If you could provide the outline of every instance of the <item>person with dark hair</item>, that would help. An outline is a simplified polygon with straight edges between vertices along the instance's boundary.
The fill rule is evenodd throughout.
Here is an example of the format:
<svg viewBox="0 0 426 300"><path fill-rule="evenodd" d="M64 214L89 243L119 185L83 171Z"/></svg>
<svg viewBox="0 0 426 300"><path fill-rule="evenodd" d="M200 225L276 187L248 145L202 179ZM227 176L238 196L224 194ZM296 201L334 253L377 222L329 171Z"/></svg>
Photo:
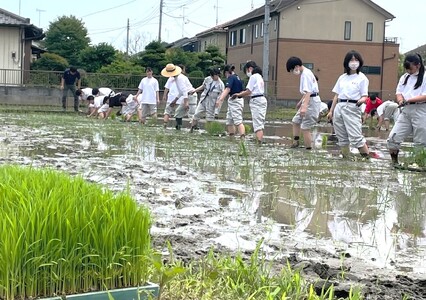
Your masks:
<svg viewBox="0 0 426 300"><path fill-rule="evenodd" d="M224 90L221 94L216 102L216 107L220 107L223 103L224 99L228 97L228 107L226 117L226 123L229 135L232 136L235 134L235 125L237 128L241 139L245 139L245 128L243 122L243 115L244 99L240 97L231 97L235 94L240 93L243 89L243 85L240 79L237 75L232 73L233 68L231 65L227 65L224 67L223 74L227 79Z"/></svg>
<svg viewBox="0 0 426 300"><path fill-rule="evenodd" d="M338 139L338 145L341 147L344 158L350 154L349 145L358 149L362 157L369 158L369 150L362 132L362 111L360 106L365 103L368 96L369 79L360 71L363 65L363 60L360 54L353 50L346 53L343 63L345 73L339 77L332 91L335 93L332 106L328 115L328 118L333 120L333 124L336 135Z"/></svg>
<svg viewBox="0 0 426 300"><path fill-rule="evenodd" d="M418 54L406 55L404 62L404 66L406 73L402 75L397 86L396 93L396 100L400 107L404 107L389 135L387 142L392 161L395 167L399 166L398 159L399 150L402 143L409 134L413 134L413 144L425 147L426 143L426 86L425 69L422 57Z"/></svg>
<svg viewBox="0 0 426 300"><path fill-rule="evenodd" d="M299 147L300 133L302 130L305 149L310 150L312 149L312 137L311 128L317 123L320 111L321 101L319 94L319 88L317 79L311 70L303 66L302 60L298 57L293 57L288 58L286 65L287 72L291 72L295 75L300 75L300 81L299 90L302 95L298 111L292 119L293 127L293 143L291 147L295 148Z"/></svg>
<svg viewBox="0 0 426 300"><path fill-rule="evenodd" d="M249 80L245 90L235 94L231 97L236 98L242 98L247 96L251 96L249 104L252 117L253 128L256 138L257 143L261 144L263 141L263 133L265 124L265 120L267 108L267 100L263 93L265 92L264 85L264 81L262 75L262 71L260 67L253 61L248 61L245 65L243 69L244 73L249 77Z"/></svg>
<svg viewBox="0 0 426 300"><path fill-rule="evenodd" d="M383 103L381 99L374 94L371 95L371 96L367 98L366 102L366 106L364 112L362 120L363 123L365 123L366 119L373 116L377 115L377 108Z"/></svg>
<svg viewBox="0 0 426 300"><path fill-rule="evenodd" d="M76 91L80 89L81 85L81 79L80 74L75 67L71 66L71 67L65 70L62 76L61 81L61 90L63 91L62 96L62 103L63 111L66 111L67 103L68 90L71 91L72 95L74 98L74 110L75 112L79 112L79 98L77 94L76 95ZM77 84L77 89L76 86L76 82Z"/></svg>
<svg viewBox="0 0 426 300"><path fill-rule="evenodd" d="M196 128L197 124L200 119L202 114L205 113L206 115L206 121L210 122L215 119L215 110L216 102L218 98L224 90L224 84L220 78L220 70L217 68L213 68L209 70L209 75L204 80L202 85L198 87L193 91L188 94L196 93L202 91L199 102L196 108L195 113L192 119L191 126L191 133Z"/></svg>
<svg viewBox="0 0 426 300"><path fill-rule="evenodd" d="M138 111L139 122L145 125L146 117L150 116L156 120L157 116L157 106L159 103L159 84L157 79L153 77L153 73L152 68L148 67L146 69L146 76L140 81L137 94L134 96L134 100L137 100L139 95L141 95L140 104Z"/></svg>

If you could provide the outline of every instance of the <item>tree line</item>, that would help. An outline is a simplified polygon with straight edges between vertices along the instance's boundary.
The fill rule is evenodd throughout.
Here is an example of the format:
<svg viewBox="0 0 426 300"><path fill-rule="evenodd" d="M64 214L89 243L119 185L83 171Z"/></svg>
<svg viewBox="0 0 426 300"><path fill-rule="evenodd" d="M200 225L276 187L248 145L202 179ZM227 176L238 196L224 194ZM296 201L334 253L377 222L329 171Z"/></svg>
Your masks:
<svg viewBox="0 0 426 300"><path fill-rule="evenodd" d="M167 63L182 64L186 66L186 70L190 77L204 77L209 67L217 67L221 68L225 65L226 57L220 51L218 47L212 45L208 46L205 52L186 52L179 48L166 48L167 44L157 41L153 41L148 44L143 51L131 55L127 55L107 43L102 43L95 45L91 45L87 29L82 21L74 16L62 16L51 22L47 30L45 39L41 41L41 45L47 52L43 53L39 59L32 63L31 69L36 70L62 71L71 65L75 66L79 69L91 73L124 74L137 75L143 73L148 66L152 68L155 74L159 74L161 70Z"/></svg>

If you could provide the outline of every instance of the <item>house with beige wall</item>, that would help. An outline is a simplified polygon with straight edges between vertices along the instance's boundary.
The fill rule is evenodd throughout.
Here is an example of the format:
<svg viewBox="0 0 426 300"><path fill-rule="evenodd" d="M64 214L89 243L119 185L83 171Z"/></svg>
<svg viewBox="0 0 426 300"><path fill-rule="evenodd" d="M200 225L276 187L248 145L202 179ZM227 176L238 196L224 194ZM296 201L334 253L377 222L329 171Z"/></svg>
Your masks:
<svg viewBox="0 0 426 300"><path fill-rule="evenodd" d="M19 85L23 83L26 75L25 71L30 70L30 66L32 59L32 40L40 40L44 38L43 30L31 24L30 19L19 16L0 8L0 84L5 85Z"/></svg>
<svg viewBox="0 0 426 300"><path fill-rule="evenodd" d="M198 42L199 46L199 52L204 52L208 46L213 45L219 48L220 51L224 54L226 54L227 46L227 35L226 24L222 24L197 34L196 36L195 36Z"/></svg>
<svg viewBox="0 0 426 300"><path fill-rule="evenodd" d="M364 60L364 72L370 80L369 91L378 93L380 97L387 99L394 97L397 80L397 71L399 51L399 46L395 38L386 38L385 33L386 24L396 17L371 1L367 0L341 0L337 1L301 0L275 0L270 3L269 44L269 72L268 93L269 97L279 100L293 100L300 99L299 88L299 78L286 71L285 64L289 56L297 56L301 58L305 66L311 69L319 78L320 94L323 101L332 99L332 89L337 79L343 72L343 60L346 53L352 49L360 52ZM247 60L254 60L262 67L264 40L264 7L260 7L241 17L227 23L227 63L236 65L236 71L243 75L242 67Z"/></svg>

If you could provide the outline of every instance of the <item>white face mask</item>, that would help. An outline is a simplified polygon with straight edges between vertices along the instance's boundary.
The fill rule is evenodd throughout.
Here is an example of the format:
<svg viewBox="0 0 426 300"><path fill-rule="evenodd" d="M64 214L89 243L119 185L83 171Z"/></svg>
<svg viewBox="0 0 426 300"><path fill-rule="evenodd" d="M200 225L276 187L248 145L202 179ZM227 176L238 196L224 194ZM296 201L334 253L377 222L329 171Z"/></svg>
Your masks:
<svg viewBox="0 0 426 300"><path fill-rule="evenodd" d="M356 62L350 62L349 64L349 68L352 70L357 70L359 66L359 62L355 61Z"/></svg>
<svg viewBox="0 0 426 300"><path fill-rule="evenodd" d="M300 69L295 69L292 71L294 75L300 75L301 71L300 73Z"/></svg>
<svg viewBox="0 0 426 300"><path fill-rule="evenodd" d="M247 77L253 76L252 75L252 73L250 72L248 72L246 73Z"/></svg>

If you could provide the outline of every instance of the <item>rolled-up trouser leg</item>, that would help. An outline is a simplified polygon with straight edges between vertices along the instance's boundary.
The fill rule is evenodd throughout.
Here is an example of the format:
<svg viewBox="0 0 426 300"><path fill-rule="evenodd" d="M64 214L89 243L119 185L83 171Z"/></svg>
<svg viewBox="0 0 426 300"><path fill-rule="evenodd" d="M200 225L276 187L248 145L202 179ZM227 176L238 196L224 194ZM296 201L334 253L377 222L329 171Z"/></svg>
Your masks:
<svg viewBox="0 0 426 300"><path fill-rule="evenodd" d="M360 107L353 103L346 103L342 110L342 114L346 129L350 145L356 148L360 148L364 146L366 141L362 133L362 112Z"/></svg>

